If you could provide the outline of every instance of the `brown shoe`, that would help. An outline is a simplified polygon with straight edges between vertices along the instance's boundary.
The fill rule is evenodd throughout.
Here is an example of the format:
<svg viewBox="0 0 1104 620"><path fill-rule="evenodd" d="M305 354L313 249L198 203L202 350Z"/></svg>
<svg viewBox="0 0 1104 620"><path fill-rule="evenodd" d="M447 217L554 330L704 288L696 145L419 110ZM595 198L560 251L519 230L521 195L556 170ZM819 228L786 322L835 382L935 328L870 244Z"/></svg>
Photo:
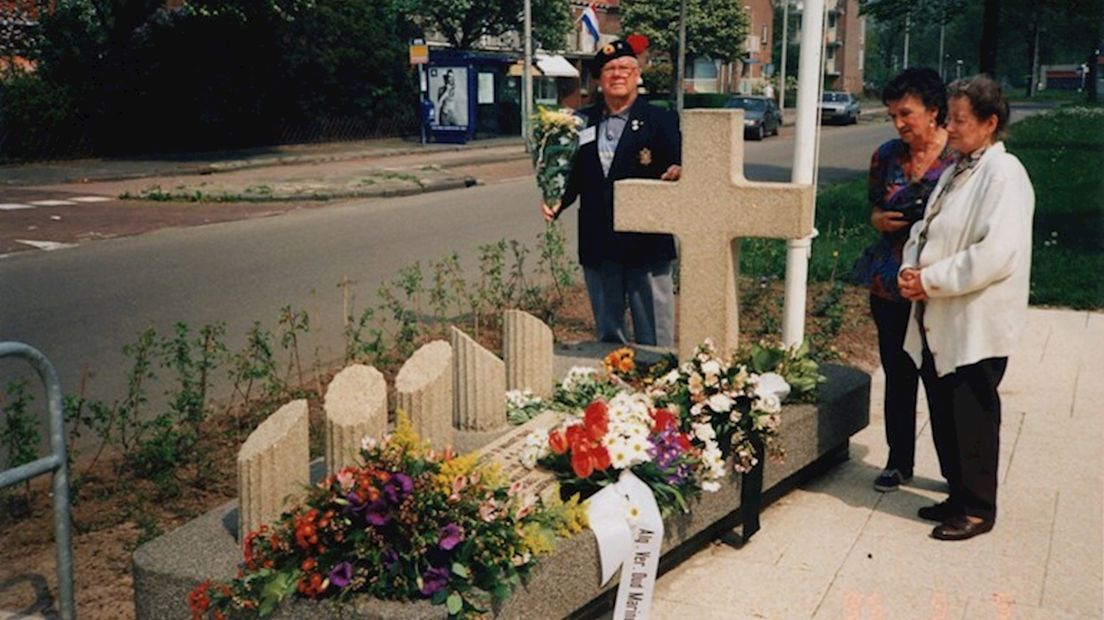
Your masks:
<svg viewBox="0 0 1104 620"><path fill-rule="evenodd" d="M939 540L952 541L965 540L992 531L995 522L991 520L972 521L965 515L958 515L948 519L940 525L935 527L931 533L932 537Z"/></svg>

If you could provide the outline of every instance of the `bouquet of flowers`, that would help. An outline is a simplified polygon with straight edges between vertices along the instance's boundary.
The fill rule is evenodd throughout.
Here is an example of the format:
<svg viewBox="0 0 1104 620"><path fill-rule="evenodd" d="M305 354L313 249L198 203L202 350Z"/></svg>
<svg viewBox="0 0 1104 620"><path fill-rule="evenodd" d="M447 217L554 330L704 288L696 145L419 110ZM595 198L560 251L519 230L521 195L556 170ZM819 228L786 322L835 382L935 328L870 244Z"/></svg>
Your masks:
<svg viewBox="0 0 1104 620"><path fill-rule="evenodd" d="M658 405L672 407L680 412L681 430L691 435L697 444L705 446L715 441L726 458L733 457L735 471L742 473L750 471L759 461L757 444L763 446L768 456L779 459L783 456L778 437L782 399L788 394L789 387L779 375L770 372L762 375L749 372L745 365L731 363L718 356L710 340L698 346L690 359L654 381L649 392Z"/></svg>
<svg viewBox="0 0 1104 620"><path fill-rule="evenodd" d="M582 410L595 400L607 400L625 390L626 386L613 374L593 367L581 366L576 366L569 369L562 380L554 389L553 404L557 409L570 413L576 413Z"/></svg>
<svg viewBox="0 0 1104 620"><path fill-rule="evenodd" d="M585 120L566 109L556 110L541 108L532 120L532 138L534 146L532 152L533 164L538 185L541 191L544 203L555 211L559 209L572 168L574 157L579 147L579 132L585 125Z"/></svg>
<svg viewBox="0 0 1104 620"><path fill-rule="evenodd" d="M510 390L505 393L506 401L507 421L511 424L520 426L550 407L541 397L536 395L529 389L523 390Z"/></svg>
<svg viewBox="0 0 1104 620"><path fill-rule="evenodd" d="M780 343L763 340L752 345L747 353L743 355L751 371L761 374L772 372L782 376L792 389L790 399L802 402L815 402L818 386L826 382L826 378L820 374L818 364L810 357L808 343L787 347Z"/></svg>
<svg viewBox="0 0 1104 620"><path fill-rule="evenodd" d="M630 470L651 488L662 511L666 514L676 510L688 512L687 499L697 495L701 490L716 491L725 470L720 448L712 441L695 445L688 434L681 430L676 412L655 408L648 395L622 391L608 401L596 400L587 406L581 419L574 417L545 433L533 433L527 440L527 452L521 460L527 464L537 463L555 472L560 481L562 492L569 494L578 493L585 498L617 480L622 470Z"/></svg>
<svg viewBox="0 0 1104 620"><path fill-rule="evenodd" d="M551 551L555 535L581 531L586 515L576 501L552 505L521 495L515 486L507 486L496 468L477 468L475 455L461 456L434 452L420 442L403 415L396 431L382 442L366 440L362 450L363 465L344 469L312 487L304 503L283 514L279 521L247 535L244 545L245 569L238 578L226 583L204 582L191 593L189 601L193 619L268 615L286 598L296 593L306 598L344 598L356 592L396 600L426 599L446 606L449 617L474 617L507 597L535 563L537 555Z"/></svg>

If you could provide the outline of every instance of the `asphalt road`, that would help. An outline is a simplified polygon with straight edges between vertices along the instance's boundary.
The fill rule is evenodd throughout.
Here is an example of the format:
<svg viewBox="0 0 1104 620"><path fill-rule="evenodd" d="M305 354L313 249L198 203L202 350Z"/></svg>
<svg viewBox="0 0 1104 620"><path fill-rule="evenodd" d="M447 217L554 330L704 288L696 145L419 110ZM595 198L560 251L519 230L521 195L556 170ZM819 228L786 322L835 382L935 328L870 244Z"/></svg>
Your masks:
<svg viewBox="0 0 1104 620"><path fill-rule="evenodd" d="M478 246L503 238L518 239L532 246L544 226L537 213L538 192L530 177L498 181L473 188L397 198L356 201L269 218L159 231L139 236L102 241L53 252L22 253L0 261L0 339L23 341L43 351L57 367L65 393L76 392L84 368L91 373L86 395L110 401L123 395L128 364L120 349L147 326L167 335L175 321L195 326L224 320L231 348L240 346L247 329L257 320L275 331L279 307L289 304L311 314L311 337L302 349L305 364L316 357L326 363L341 357L342 294L337 284L345 277L355 282L359 308L370 302L377 287L404 266L436 259L454 250L466 258L467 272L471 278ZM865 172L873 147L894 135L890 125L880 122L824 129L819 180L823 183L852 178ZM780 137L746 145L747 176L752 180L788 181L794 140L785 133ZM21 365L7 360L0 361L0 380L10 377ZM575 235L575 209L564 216L573 243ZM165 389L154 387L152 397Z"/></svg>

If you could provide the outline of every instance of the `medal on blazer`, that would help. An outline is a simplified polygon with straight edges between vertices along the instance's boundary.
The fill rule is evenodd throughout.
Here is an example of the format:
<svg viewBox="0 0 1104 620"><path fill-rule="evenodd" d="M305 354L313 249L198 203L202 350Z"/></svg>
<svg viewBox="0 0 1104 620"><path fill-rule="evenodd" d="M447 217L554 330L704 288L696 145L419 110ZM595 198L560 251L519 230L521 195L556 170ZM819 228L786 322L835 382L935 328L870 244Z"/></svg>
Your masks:
<svg viewBox="0 0 1104 620"><path fill-rule="evenodd" d="M643 124L643 122L638 119L633 119L631 122L631 128L633 132L638 131Z"/></svg>
<svg viewBox="0 0 1104 620"><path fill-rule="evenodd" d="M647 148L642 148L639 154L639 161L642 165L647 166L652 163L652 155L651 151Z"/></svg>

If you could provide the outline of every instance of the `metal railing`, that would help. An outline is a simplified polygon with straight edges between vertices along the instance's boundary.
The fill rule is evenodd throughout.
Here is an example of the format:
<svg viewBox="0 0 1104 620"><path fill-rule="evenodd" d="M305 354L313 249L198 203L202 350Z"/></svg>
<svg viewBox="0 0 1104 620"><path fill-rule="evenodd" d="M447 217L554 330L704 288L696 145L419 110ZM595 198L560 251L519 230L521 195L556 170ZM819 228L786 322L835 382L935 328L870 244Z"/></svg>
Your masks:
<svg viewBox="0 0 1104 620"><path fill-rule="evenodd" d="M70 497L61 386L55 368L41 352L25 344L16 342L0 342L0 358L15 357L24 359L34 368L45 387L48 407L50 455L11 469L0 472L0 490L46 473L53 473L53 506L59 597L58 608L60 619L72 620L75 616L71 531Z"/></svg>

